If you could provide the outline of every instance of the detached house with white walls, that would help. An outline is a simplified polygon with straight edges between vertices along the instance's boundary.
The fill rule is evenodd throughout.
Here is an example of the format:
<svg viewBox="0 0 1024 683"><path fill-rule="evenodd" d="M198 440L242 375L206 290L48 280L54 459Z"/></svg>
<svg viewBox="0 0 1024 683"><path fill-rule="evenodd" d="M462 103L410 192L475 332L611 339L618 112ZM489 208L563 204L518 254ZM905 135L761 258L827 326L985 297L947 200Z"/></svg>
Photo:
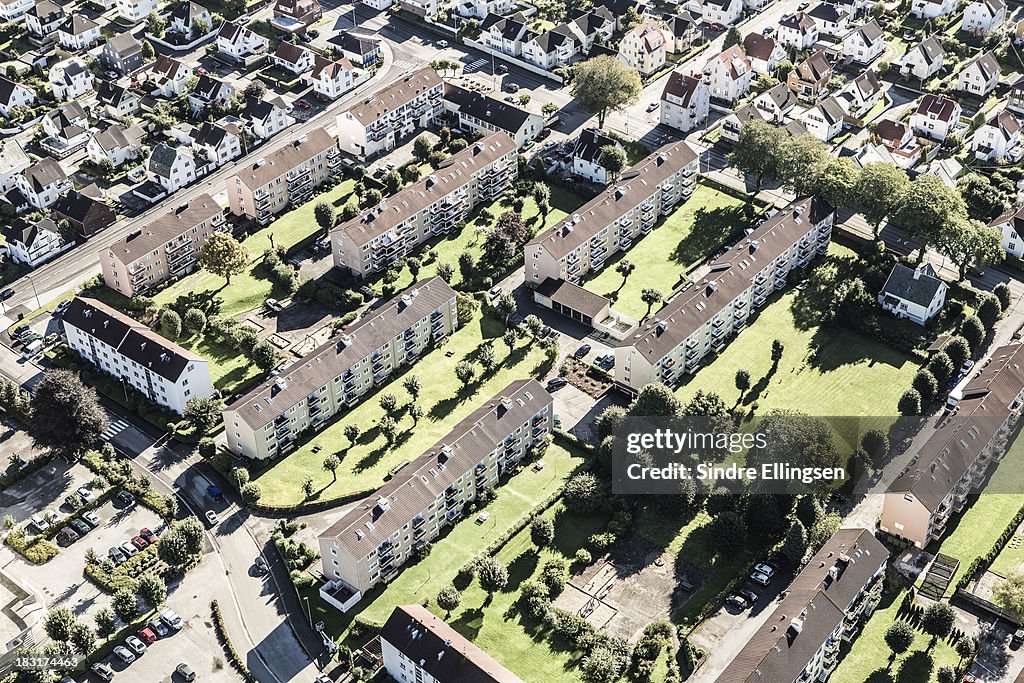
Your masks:
<svg viewBox="0 0 1024 683"><path fill-rule="evenodd" d="M738 21L742 15L743 7L743 0L702 0L700 4L701 19L705 24L717 23L728 26Z"/></svg>
<svg viewBox="0 0 1024 683"><path fill-rule="evenodd" d="M26 27L32 37L45 43L52 41L59 26L65 17L64 9L59 5L51 0L40 0L26 13Z"/></svg>
<svg viewBox="0 0 1024 683"><path fill-rule="evenodd" d="M171 147L164 143L160 143L154 147L146 165L147 176L150 181L160 184L170 194L196 180L196 167L194 157L186 146Z"/></svg>
<svg viewBox="0 0 1024 683"><path fill-rule="evenodd" d="M158 8L157 0L116 0L118 15L123 19L130 22L135 23L141 22L151 13L157 12Z"/></svg>
<svg viewBox="0 0 1024 683"><path fill-rule="evenodd" d="M595 128L588 128L581 132L573 149L572 158L572 168L573 174L585 178L591 182L604 185L609 181L610 175L603 162L605 155L604 149L610 146L622 150L621 144L616 140L606 135L601 131Z"/></svg>
<svg viewBox="0 0 1024 683"><path fill-rule="evenodd" d="M140 323L97 300L76 296L67 308L62 319L69 347L85 360L105 372L126 383L152 401L182 415L188 401L194 398L206 398L215 394L210 377L208 361L159 335Z"/></svg>
<svg viewBox="0 0 1024 683"><path fill-rule="evenodd" d="M287 104L279 97L265 97L261 99L247 98L245 106L239 117L252 134L256 141L262 141L272 137L294 123L295 119L290 115L291 105Z"/></svg>
<svg viewBox="0 0 1024 683"><path fill-rule="evenodd" d="M17 23L33 9L34 5L34 0L0 0L0 22L5 23Z"/></svg>
<svg viewBox="0 0 1024 683"><path fill-rule="evenodd" d="M945 300L948 287L937 275L929 264L924 264L914 269L897 262L877 298L883 309L902 319L908 319L920 325L924 325L942 310Z"/></svg>
<svg viewBox="0 0 1024 683"><path fill-rule="evenodd" d="M988 51L976 58L960 70L958 77L956 90L978 97L982 97L993 91L998 84L1000 76L1000 67L992 52Z"/></svg>
<svg viewBox="0 0 1024 683"><path fill-rule="evenodd" d="M957 9L957 0L912 0L910 15L918 19L932 19L951 14Z"/></svg>
<svg viewBox="0 0 1024 683"><path fill-rule="evenodd" d="M446 82L445 87L444 102L446 111L458 117L458 127L463 130L479 132L485 135L500 131L507 133L514 141L517 147L521 148L539 135L544 128L544 118L512 104Z"/></svg>
<svg viewBox="0 0 1024 683"><path fill-rule="evenodd" d="M63 22L57 27L57 42L61 47L70 52L77 52L91 48L100 41L101 33L99 25L87 17L73 13L65 18Z"/></svg>
<svg viewBox="0 0 1024 683"><path fill-rule="evenodd" d="M661 96L659 114L660 123L687 133L705 123L710 109L710 91L702 79L694 76L689 76L674 70L667 80Z"/></svg>
<svg viewBox="0 0 1024 683"><path fill-rule="evenodd" d="M786 50L774 38L757 33L749 33L744 39L742 45L747 58L754 72L761 75L772 75L780 63L787 58Z"/></svg>
<svg viewBox="0 0 1024 683"><path fill-rule="evenodd" d="M126 87L118 85L104 78L99 84L97 92L97 100L107 115L114 119L124 119L135 114L140 108L140 98L135 92Z"/></svg>
<svg viewBox="0 0 1024 683"><path fill-rule="evenodd" d="M973 0L965 9L961 30L976 36L986 35L1002 26L1006 19L1006 6L1003 0Z"/></svg>
<svg viewBox="0 0 1024 683"><path fill-rule="evenodd" d="M799 51L809 49L818 41L819 31L815 20L801 10L793 14L783 17L779 22L777 33L778 41L785 47Z"/></svg>
<svg viewBox="0 0 1024 683"><path fill-rule="evenodd" d="M829 97L809 108L799 117L806 127L808 132L824 142L828 142L842 132L845 112L843 108L835 97Z"/></svg>
<svg viewBox="0 0 1024 683"><path fill-rule="evenodd" d="M314 56L313 52L301 46L285 41L281 41L271 59L272 63L295 74L300 75L312 70L314 63Z"/></svg>
<svg viewBox="0 0 1024 683"><path fill-rule="evenodd" d="M35 103L35 95L34 91L20 84L10 80L3 76L0 76L0 115L9 118L12 109L16 107L30 106Z"/></svg>
<svg viewBox="0 0 1024 683"><path fill-rule="evenodd" d="M15 224L4 233L7 248L11 259L16 262L32 268L36 267L70 248L75 243L67 241L54 221L48 218L44 218L32 224L21 222Z"/></svg>
<svg viewBox="0 0 1024 683"><path fill-rule="evenodd" d="M141 151L141 140L145 132L139 127L125 129L119 124L112 124L106 130L96 133L90 139L86 147L89 158L94 163L99 164L106 160L110 161L116 169L128 162L138 158Z"/></svg>
<svg viewBox="0 0 1024 683"><path fill-rule="evenodd" d="M1021 122L1011 113L1004 110L991 118L983 125L976 130L972 138L970 148L977 160L989 162L999 159L1003 159L1012 163L1018 163L1024 155L1024 146L1021 139Z"/></svg>
<svg viewBox="0 0 1024 683"><path fill-rule="evenodd" d="M332 60L317 56L311 73L309 77L315 92L327 99L333 100L338 98L364 80L363 75L369 76L366 72L358 71L347 58Z"/></svg>
<svg viewBox="0 0 1024 683"><path fill-rule="evenodd" d="M158 55L151 69L146 73L145 84L151 95L168 99L172 99L186 93L187 83L194 73L193 68L173 58L162 55Z"/></svg>
<svg viewBox="0 0 1024 683"><path fill-rule="evenodd" d="M748 93L754 72L749 61L739 45L734 45L708 61L703 70L704 79L712 99L730 103L744 96Z"/></svg>
<svg viewBox="0 0 1024 683"><path fill-rule="evenodd" d="M1002 235L1001 243L1004 250L1007 254L1019 259L1024 258L1024 206L1009 209L991 222L989 226L1000 231Z"/></svg>
<svg viewBox="0 0 1024 683"><path fill-rule="evenodd" d="M647 21L638 25L626 33L619 45L619 59L627 66L636 70L643 76L650 76L666 64L666 56L667 40L661 27L653 21Z"/></svg>
<svg viewBox="0 0 1024 683"><path fill-rule="evenodd" d="M674 54L687 53L703 36L703 32L700 26L701 20L685 10L664 18L666 25L664 31L668 40L667 51Z"/></svg>
<svg viewBox="0 0 1024 683"><path fill-rule="evenodd" d="M51 89L55 98L59 100L72 100L87 94L93 90L93 74L78 57L72 57L50 67L48 76Z"/></svg>
<svg viewBox="0 0 1024 683"><path fill-rule="evenodd" d="M941 69L944 63L944 51L936 37L931 36L912 48L900 59L896 63L902 78L912 78L923 81L937 74Z"/></svg>
<svg viewBox="0 0 1024 683"><path fill-rule="evenodd" d="M224 21L218 30L216 43L218 52L240 63L250 59L255 59L267 53L269 49L269 40L249 29L236 23Z"/></svg>
<svg viewBox="0 0 1024 683"><path fill-rule="evenodd" d="M74 187L58 162L48 158L42 158L24 171L16 180L16 185L31 206L37 209L46 209L55 203L61 195Z"/></svg>
<svg viewBox="0 0 1024 683"><path fill-rule="evenodd" d="M885 50L886 45L883 32L877 21L873 21L854 28L843 39L843 57L859 64L869 64L882 55Z"/></svg>
<svg viewBox="0 0 1024 683"><path fill-rule="evenodd" d="M822 2L810 9L807 13L814 21L820 33L838 38L846 34L849 28L849 14L838 5L826 2Z"/></svg>
<svg viewBox="0 0 1024 683"><path fill-rule="evenodd" d="M926 94L922 99L916 111L911 117L911 128L919 135L939 142L943 141L958 123L962 112L961 106L958 102L941 96Z"/></svg>

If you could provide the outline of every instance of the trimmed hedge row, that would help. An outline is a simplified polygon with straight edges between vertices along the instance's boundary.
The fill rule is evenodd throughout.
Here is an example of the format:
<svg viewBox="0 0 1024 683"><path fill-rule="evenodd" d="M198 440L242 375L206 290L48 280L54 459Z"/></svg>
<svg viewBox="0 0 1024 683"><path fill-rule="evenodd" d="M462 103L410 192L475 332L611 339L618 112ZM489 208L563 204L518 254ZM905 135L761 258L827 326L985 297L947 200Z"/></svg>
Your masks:
<svg viewBox="0 0 1024 683"><path fill-rule="evenodd" d="M246 665L244 661L235 648L227 632L217 600L211 601L211 608L215 630L218 637L224 647L226 654L232 665L240 674L247 683L260 683Z"/></svg>
<svg viewBox="0 0 1024 683"><path fill-rule="evenodd" d="M8 533L5 539L6 544L33 564L45 564L59 553L58 547L53 543L41 535L35 536L30 541L22 534ZM21 543L18 538L24 539Z"/></svg>
<svg viewBox="0 0 1024 683"><path fill-rule="evenodd" d="M157 552L157 544L152 544L142 549L139 553L117 567L113 571L107 572L97 564L85 564L85 576L101 590L112 594L121 589L127 588L134 593L137 589L137 579L159 563Z"/></svg>
<svg viewBox="0 0 1024 683"><path fill-rule="evenodd" d="M978 572L987 570L1009 542L1017 528L1024 520L1024 505L1022 505L997 540L985 555L974 559L958 582L956 588L966 592L968 586Z"/></svg>
<svg viewBox="0 0 1024 683"><path fill-rule="evenodd" d="M173 520L177 506L173 499L163 495L151 488L143 489L133 480L129 483L125 476L114 468L98 451L89 451L82 456L81 462L93 472L104 477L110 484L112 489L120 487L127 491L137 498L139 502L151 509L167 521Z"/></svg>

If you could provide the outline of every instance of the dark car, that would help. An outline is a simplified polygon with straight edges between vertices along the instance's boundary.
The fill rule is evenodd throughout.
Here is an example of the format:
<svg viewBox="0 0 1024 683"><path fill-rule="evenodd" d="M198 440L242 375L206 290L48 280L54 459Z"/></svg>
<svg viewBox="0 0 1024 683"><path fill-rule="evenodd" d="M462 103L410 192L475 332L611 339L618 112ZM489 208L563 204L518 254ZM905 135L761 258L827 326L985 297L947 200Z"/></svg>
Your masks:
<svg viewBox="0 0 1024 683"><path fill-rule="evenodd" d="M584 358L588 354L589 354L592 348L590 344L584 344L576 350L573 354L575 358L580 359Z"/></svg>
<svg viewBox="0 0 1024 683"><path fill-rule="evenodd" d="M550 380L547 384L547 389L550 391L556 390L565 386L569 383L565 378L561 377L557 377Z"/></svg>
<svg viewBox="0 0 1024 683"><path fill-rule="evenodd" d="M131 505L135 503L135 499L132 494L124 490L119 490L115 496L117 500L126 505Z"/></svg>
<svg viewBox="0 0 1024 683"><path fill-rule="evenodd" d="M310 29L306 31L306 33L307 37L312 38L316 38L320 35L318 30L314 29Z"/></svg>
<svg viewBox="0 0 1024 683"><path fill-rule="evenodd" d="M357 290L368 300L376 297L376 293L370 287L366 286L362 286Z"/></svg>
<svg viewBox="0 0 1024 683"><path fill-rule="evenodd" d="M0 300L6 300L10 298L15 294L15 289L8 287L0 291Z"/></svg>
<svg viewBox="0 0 1024 683"><path fill-rule="evenodd" d="M737 589L735 593L745 598L751 605L756 604L759 598L759 594L752 590L746 589Z"/></svg>
<svg viewBox="0 0 1024 683"><path fill-rule="evenodd" d="M499 64L496 68L496 72L504 74L508 72L508 68L507 65L503 64Z"/></svg>
<svg viewBox="0 0 1024 683"><path fill-rule="evenodd" d="M749 602L742 596L738 594L730 594L725 600L726 604L741 610L745 609L750 606Z"/></svg>
<svg viewBox="0 0 1024 683"><path fill-rule="evenodd" d="M73 528L81 536L83 536L91 531L91 527L83 521L77 518L69 521L69 526Z"/></svg>
<svg viewBox="0 0 1024 683"><path fill-rule="evenodd" d="M551 131L549 128L545 128L538 134L537 139L539 140L543 140L551 135Z"/></svg>

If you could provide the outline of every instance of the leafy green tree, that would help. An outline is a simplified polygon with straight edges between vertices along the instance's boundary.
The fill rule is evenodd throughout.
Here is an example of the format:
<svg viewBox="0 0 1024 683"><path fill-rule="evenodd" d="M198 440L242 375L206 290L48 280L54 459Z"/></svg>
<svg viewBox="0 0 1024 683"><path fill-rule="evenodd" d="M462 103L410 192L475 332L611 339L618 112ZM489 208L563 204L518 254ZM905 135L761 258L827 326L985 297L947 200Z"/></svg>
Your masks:
<svg viewBox="0 0 1024 683"><path fill-rule="evenodd" d="M435 270L438 277L450 284L454 273L454 267L449 263L441 261L437 263Z"/></svg>
<svg viewBox="0 0 1024 683"><path fill-rule="evenodd" d="M106 639L113 635L116 630L115 614L108 608L105 607L98 610L94 615L94 621L96 625L96 633L101 638Z"/></svg>
<svg viewBox="0 0 1024 683"><path fill-rule="evenodd" d="M306 477L303 481L301 488L304 494L306 499L311 498L313 494L315 489L313 481L311 477Z"/></svg>
<svg viewBox="0 0 1024 683"><path fill-rule="evenodd" d="M730 26L723 40L723 49L727 49L733 46L740 44L742 38L740 33L736 26Z"/></svg>
<svg viewBox="0 0 1024 683"><path fill-rule="evenodd" d="M979 304L977 310L977 316L981 321L986 330L991 330L1002 315L1003 312L1002 307L998 299L995 295L987 293L982 293L979 297Z"/></svg>
<svg viewBox="0 0 1024 683"><path fill-rule="evenodd" d="M393 394L389 393L385 393L380 396L378 402L381 408L387 413L393 413L396 409L398 405L398 398Z"/></svg>
<svg viewBox="0 0 1024 683"><path fill-rule="evenodd" d="M542 106L541 111L546 118L550 116L559 110L559 106L552 102L547 102Z"/></svg>
<svg viewBox="0 0 1024 683"><path fill-rule="evenodd" d="M167 26L167 22L159 13L154 11L148 14L146 18L146 29L149 34L157 38L161 38L164 36Z"/></svg>
<svg viewBox="0 0 1024 683"><path fill-rule="evenodd" d="M459 590L452 585L448 585L440 590L436 598L436 602L439 608L445 611L446 615L445 619L449 619L453 611L458 608L461 603L461 594Z"/></svg>
<svg viewBox="0 0 1024 683"><path fill-rule="evenodd" d="M544 182L536 182L534 186L532 193L534 201L543 220L545 221L550 210L550 189Z"/></svg>
<svg viewBox="0 0 1024 683"><path fill-rule="evenodd" d="M555 529L553 521L550 518L538 516L533 519L530 526L531 539L535 546L539 549L547 547L553 542L555 534Z"/></svg>
<svg viewBox="0 0 1024 683"><path fill-rule="evenodd" d="M257 367L267 373L271 370L278 364L278 354L276 348L269 341L263 340L258 343L253 347L252 354L252 358Z"/></svg>
<svg viewBox="0 0 1024 683"><path fill-rule="evenodd" d="M464 361L459 361L455 367L455 374L462 385L464 387L471 383L476 376L476 369L470 362L463 360Z"/></svg>
<svg viewBox="0 0 1024 683"><path fill-rule="evenodd" d="M922 368L916 374L912 382L913 389L916 389L921 398L922 404L925 405L930 404L936 397L938 390L938 384L934 376L926 368Z"/></svg>
<svg viewBox="0 0 1024 683"><path fill-rule="evenodd" d="M77 372L67 370L50 370L45 372L42 379L36 384L30 405L31 414L28 431L37 447L45 448L67 457L73 457L97 443L109 424L106 414L100 405L95 389L85 386Z"/></svg>
<svg viewBox="0 0 1024 683"><path fill-rule="evenodd" d="M353 422L348 422L343 429L343 434L352 446L355 444L360 435L360 430L359 425Z"/></svg>
<svg viewBox="0 0 1024 683"><path fill-rule="evenodd" d="M918 391L914 389L908 389L902 395L898 403L898 409L901 415L906 417L917 416L921 415L922 406L921 397Z"/></svg>
<svg viewBox="0 0 1024 683"><path fill-rule="evenodd" d="M908 234L921 244L917 262L922 263L928 246L942 243L948 230L956 228L960 221L966 219L966 208L962 199L956 191L949 188L936 176L931 174L921 174L911 182L908 190L903 196L896 214L896 219Z"/></svg>
<svg viewBox="0 0 1024 683"><path fill-rule="evenodd" d="M573 511L584 513L591 512L599 508L602 504L603 491L600 482L595 475L589 472L584 472L572 476L567 482L562 496L566 508Z"/></svg>
<svg viewBox="0 0 1024 683"><path fill-rule="evenodd" d="M750 121L743 126L732 150L726 157L729 165L753 178L755 184L754 195L760 192L764 182L777 178L781 170L779 152L787 142L786 133L775 126L762 121Z"/></svg>
<svg viewBox="0 0 1024 683"><path fill-rule="evenodd" d="M904 171L889 163L878 162L866 164L858 175L854 190L854 207L873 228L874 236L878 237L880 225L888 217L894 214L901 205L904 196L910 189L910 181Z"/></svg>
<svg viewBox="0 0 1024 683"><path fill-rule="evenodd" d="M517 337L515 331L510 329L503 334L502 339L503 343L508 347L510 357L516 346Z"/></svg>
<svg viewBox="0 0 1024 683"><path fill-rule="evenodd" d="M114 593L111 604L113 610L123 624L129 624L138 615L139 609L138 601L136 596L130 589L121 589Z"/></svg>
<svg viewBox="0 0 1024 683"><path fill-rule="evenodd" d="M709 538L713 539L714 547L709 549L714 555L723 556L737 552L743 548L746 542L747 528L739 514L733 511L723 511L714 517L709 526Z"/></svg>
<svg viewBox="0 0 1024 683"><path fill-rule="evenodd" d="M957 673L955 668L949 664L944 666L940 667L936 673L936 677L937 683L957 683Z"/></svg>
<svg viewBox="0 0 1024 683"><path fill-rule="evenodd" d="M798 519L794 519L790 526L780 550L781 554L795 565L799 565L808 551L808 536L807 531L803 523Z"/></svg>
<svg viewBox="0 0 1024 683"><path fill-rule="evenodd" d="M384 437L386 442L389 446L394 444L397 437L398 429L397 423L392 417L385 415L378 424L378 428L380 432Z"/></svg>
<svg viewBox="0 0 1024 683"><path fill-rule="evenodd" d="M262 496L262 490L260 486L257 482L250 482L241 488L240 493L242 500L245 505L252 506L257 504Z"/></svg>
<svg viewBox="0 0 1024 683"><path fill-rule="evenodd" d="M897 656L909 650L914 641L915 635L914 630L910 625L903 621L897 621L888 627L884 635L884 639L891 652L889 660L889 667Z"/></svg>
<svg viewBox="0 0 1024 683"><path fill-rule="evenodd" d="M934 602L925 609L921 619L921 629L932 637L929 649L938 638L944 638L950 634L955 624L956 614L952 607L946 602Z"/></svg>
<svg viewBox="0 0 1024 683"><path fill-rule="evenodd" d="M964 337L957 335L948 340L942 351L947 354L949 357L954 369L958 369L963 365L965 361L971 357L971 348L968 342Z"/></svg>
<svg viewBox="0 0 1024 683"><path fill-rule="evenodd" d="M984 340L986 335L986 330L980 318L976 315L971 315L962 320L959 333L967 342L972 353L977 352Z"/></svg>
<svg viewBox="0 0 1024 683"><path fill-rule="evenodd" d="M250 255L245 246L241 244L231 235L225 232L213 232L204 242L200 262L204 268L215 275L225 278L226 284L230 285L231 277L244 271L250 263Z"/></svg>
<svg viewBox="0 0 1024 683"><path fill-rule="evenodd" d="M44 630L51 639L59 641L67 641L70 639L72 630L76 621L74 614L68 609L63 607L58 607L47 613L44 622Z"/></svg>
<svg viewBox="0 0 1024 683"><path fill-rule="evenodd" d="M207 319L205 313L200 309L192 307L186 310L183 320L184 328L194 333L203 333L207 324Z"/></svg>
<svg viewBox="0 0 1024 683"><path fill-rule="evenodd" d="M360 201L360 208L367 209L379 205L383 198L382 192L375 188L369 188L364 193Z"/></svg>
<svg viewBox="0 0 1024 683"><path fill-rule="evenodd" d="M796 517L806 529L812 528L819 520L823 519L825 515L825 511L822 505L816 496L812 494L805 494L798 500L795 511Z"/></svg>
<svg viewBox="0 0 1024 683"><path fill-rule="evenodd" d="M182 567L188 563L191 558L186 541L178 531L173 529L164 533L158 540L157 553L159 558L171 567Z"/></svg>
<svg viewBox="0 0 1024 683"><path fill-rule="evenodd" d="M425 414L424 409L419 405L414 403L410 403L408 407L408 413L410 417L413 421L414 426L418 424L419 419L421 419Z"/></svg>
<svg viewBox="0 0 1024 683"><path fill-rule="evenodd" d="M622 282L620 285L620 289L625 285L629 277L636 269L636 265L627 259L621 259L616 265L615 269L616 273L622 276Z"/></svg>
<svg viewBox="0 0 1024 683"><path fill-rule="evenodd" d="M663 301L663 296L660 290L653 288L644 288L641 293L641 301L647 305L647 309L644 317L646 318L650 316L651 310L654 304Z"/></svg>
<svg viewBox="0 0 1024 683"><path fill-rule="evenodd" d="M335 214L332 205L326 201L318 201L314 207L314 217L318 225L327 233L333 226L335 222Z"/></svg>
<svg viewBox="0 0 1024 683"><path fill-rule="evenodd" d="M503 292L498 298L495 305L496 312L504 321L507 327L510 319L515 314L518 308L517 304L511 293L507 292Z"/></svg>
<svg viewBox="0 0 1024 683"><path fill-rule="evenodd" d="M496 365L497 361L496 355L493 346L489 344L485 344L480 347L477 353L477 360L485 372L489 371Z"/></svg>
<svg viewBox="0 0 1024 683"><path fill-rule="evenodd" d="M939 351L933 355L926 366L935 378L940 386L944 386L953 376L954 368L950 358L945 352Z"/></svg>
<svg viewBox="0 0 1024 683"><path fill-rule="evenodd" d="M494 593L504 589L508 582L508 568L502 563L493 557L489 557L482 560L479 564L476 572L477 578L481 587L487 594L489 600Z"/></svg>
<svg viewBox="0 0 1024 683"><path fill-rule="evenodd" d="M680 401L668 387L660 383L651 383L642 387L633 403L628 410L629 416L641 416L672 417L677 416L681 413L682 405Z"/></svg>
<svg viewBox="0 0 1024 683"><path fill-rule="evenodd" d="M429 138L424 135L421 135L415 139L413 146L413 156L420 161L426 161L434 148Z"/></svg>
<svg viewBox="0 0 1024 683"><path fill-rule="evenodd" d="M193 398L187 401L183 414L184 418L190 423L195 426L198 432L205 433L209 431L222 420L222 400L212 397Z"/></svg>
<svg viewBox="0 0 1024 683"><path fill-rule="evenodd" d="M616 57L609 55L603 55L580 62L573 67L571 92L580 107L598 116L598 127L602 129L607 112L617 110L635 103L642 89L640 77L636 70L628 68Z"/></svg>
<svg viewBox="0 0 1024 683"><path fill-rule="evenodd" d="M861 446L873 464L880 464L890 449L889 439L885 432L878 429L870 429L864 433L861 439Z"/></svg>
<svg viewBox="0 0 1024 683"><path fill-rule="evenodd" d="M393 169L394 170L389 171L383 176L382 181L385 185L385 190L388 195L395 195L402 187L403 182L402 178L398 171Z"/></svg>
<svg viewBox="0 0 1024 683"><path fill-rule="evenodd" d="M166 601L167 595L167 586L163 578L151 572L148 572L139 577L137 588L137 593L151 609L157 609Z"/></svg>
<svg viewBox="0 0 1024 683"><path fill-rule="evenodd" d="M191 515L176 523L175 527L185 542L185 547L188 554L193 557L201 554L203 547L205 536L205 530L202 524L197 517Z"/></svg>
<svg viewBox="0 0 1024 683"><path fill-rule="evenodd" d="M966 279L968 269L972 266L980 267L1001 262L1005 254L1001 244L1002 234L998 229L987 226L981 222L961 217L950 222L939 237L937 247L944 254L957 266L960 280Z"/></svg>
<svg viewBox="0 0 1024 683"><path fill-rule="evenodd" d="M621 175L622 171L626 168L627 160L626 154L621 145L613 144L609 144L600 147L600 158L601 164L607 172L611 182L617 181Z"/></svg>
<svg viewBox="0 0 1024 683"><path fill-rule="evenodd" d="M974 638L968 635L964 635L958 639L955 645L955 649L961 661L974 657L977 652L977 647Z"/></svg>
<svg viewBox="0 0 1024 683"><path fill-rule="evenodd" d="M1001 309L1004 311L1010 308L1012 297L1011 291L1006 282L1000 282L993 288L992 293L996 296L1000 303Z"/></svg>
<svg viewBox="0 0 1024 683"><path fill-rule="evenodd" d="M85 656L91 653L95 648L96 637L92 629L86 624L77 622L73 625L70 637L71 643L78 654Z"/></svg>
<svg viewBox="0 0 1024 683"><path fill-rule="evenodd" d="M751 383L751 379L749 371L741 368L735 373L735 386L740 392L741 397L750 389Z"/></svg>
<svg viewBox="0 0 1024 683"><path fill-rule="evenodd" d="M326 456L323 462L323 469L331 473L332 477L332 483L337 480L337 470L340 464L340 462L334 454Z"/></svg>

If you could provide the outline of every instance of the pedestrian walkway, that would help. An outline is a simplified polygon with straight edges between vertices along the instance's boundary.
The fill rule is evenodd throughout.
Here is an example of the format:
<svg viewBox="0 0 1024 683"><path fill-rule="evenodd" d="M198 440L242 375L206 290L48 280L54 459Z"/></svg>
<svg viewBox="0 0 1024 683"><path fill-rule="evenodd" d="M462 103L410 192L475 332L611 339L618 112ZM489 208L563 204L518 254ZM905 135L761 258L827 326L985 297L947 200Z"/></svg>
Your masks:
<svg viewBox="0 0 1024 683"><path fill-rule="evenodd" d="M463 68L463 73L465 74L474 72L479 70L488 63L488 60L481 58L475 60L466 64Z"/></svg>
<svg viewBox="0 0 1024 683"><path fill-rule="evenodd" d="M102 436L105 440L112 441L121 432L130 427L129 423L121 419L116 419L109 423L108 427L103 431Z"/></svg>

